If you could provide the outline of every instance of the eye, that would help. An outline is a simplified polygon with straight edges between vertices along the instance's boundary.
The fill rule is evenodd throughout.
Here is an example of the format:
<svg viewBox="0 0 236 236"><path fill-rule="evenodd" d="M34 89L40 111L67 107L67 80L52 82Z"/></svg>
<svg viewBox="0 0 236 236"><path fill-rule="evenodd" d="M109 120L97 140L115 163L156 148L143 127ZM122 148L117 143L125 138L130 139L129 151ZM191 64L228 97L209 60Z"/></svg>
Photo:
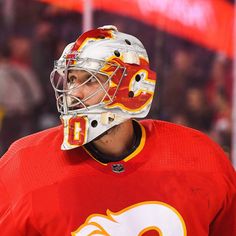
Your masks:
<svg viewBox="0 0 236 236"><path fill-rule="evenodd" d="M69 76L68 75L67 82L70 83L75 83L75 82L77 79L77 77L73 75Z"/></svg>
<svg viewBox="0 0 236 236"><path fill-rule="evenodd" d="M96 77L92 76L88 78L87 83L93 83L97 82L97 81Z"/></svg>

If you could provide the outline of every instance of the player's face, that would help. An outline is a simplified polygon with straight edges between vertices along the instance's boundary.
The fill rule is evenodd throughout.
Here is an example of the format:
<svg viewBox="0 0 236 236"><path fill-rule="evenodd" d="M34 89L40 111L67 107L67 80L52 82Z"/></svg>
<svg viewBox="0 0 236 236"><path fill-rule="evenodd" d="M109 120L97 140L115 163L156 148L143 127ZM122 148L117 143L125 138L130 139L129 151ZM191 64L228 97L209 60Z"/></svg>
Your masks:
<svg viewBox="0 0 236 236"><path fill-rule="evenodd" d="M73 107L74 103L75 104L74 109L82 108L85 107L81 104L78 104L78 100L74 99L77 98L83 102L86 106L89 106L97 104L102 101L105 95L105 93L104 89L107 90L108 86L107 80L107 76L99 74L99 73L93 75L86 71L80 70L72 70L68 72L67 81L67 85L69 90L70 90L69 94L70 96L67 102L69 106Z"/></svg>

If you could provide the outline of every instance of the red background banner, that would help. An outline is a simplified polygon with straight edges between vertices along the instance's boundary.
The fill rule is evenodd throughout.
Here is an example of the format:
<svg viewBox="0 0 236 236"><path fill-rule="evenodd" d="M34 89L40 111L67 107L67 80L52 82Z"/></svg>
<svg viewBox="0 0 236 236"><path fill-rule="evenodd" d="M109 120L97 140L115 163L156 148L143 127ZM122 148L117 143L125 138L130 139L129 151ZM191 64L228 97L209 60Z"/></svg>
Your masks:
<svg viewBox="0 0 236 236"><path fill-rule="evenodd" d="M223 0L167 0L163 1L153 0L121 0L117 1L101 0L93 0L93 6L94 10L102 10L130 17L156 27L167 32L192 41L205 47L222 53L231 58L233 57L233 31L234 9L233 5ZM41 1L71 10L82 12L83 10L83 0L41 0Z"/></svg>

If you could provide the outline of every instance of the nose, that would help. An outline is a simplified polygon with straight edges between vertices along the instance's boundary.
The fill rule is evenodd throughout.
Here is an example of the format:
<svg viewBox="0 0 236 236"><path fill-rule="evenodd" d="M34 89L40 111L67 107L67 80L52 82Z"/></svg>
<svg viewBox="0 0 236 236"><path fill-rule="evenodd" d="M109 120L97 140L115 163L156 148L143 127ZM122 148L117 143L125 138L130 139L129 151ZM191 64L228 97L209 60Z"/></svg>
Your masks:
<svg viewBox="0 0 236 236"><path fill-rule="evenodd" d="M78 86L74 86L70 88L69 94L70 96L75 97L81 100L83 100L85 96L86 91L85 90L84 86L80 86L76 85Z"/></svg>
<svg viewBox="0 0 236 236"><path fill-rule="evenodd" d="M75 109L82 108L84 107L84 103L83 101L86 95L85 87L84 89L83 87L85 86L82 86L78 87L70 88L70 91L68 92L67 101L68 105L72 108L70 109Z"/></svg>

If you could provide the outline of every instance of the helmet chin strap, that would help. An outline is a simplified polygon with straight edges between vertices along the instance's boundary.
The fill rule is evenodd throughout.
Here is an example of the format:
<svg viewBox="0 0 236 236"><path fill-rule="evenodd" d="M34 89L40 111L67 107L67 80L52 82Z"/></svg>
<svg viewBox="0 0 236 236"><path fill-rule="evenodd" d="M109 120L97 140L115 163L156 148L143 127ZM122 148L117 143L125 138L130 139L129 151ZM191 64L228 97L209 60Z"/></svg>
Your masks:
<svg viewBox="0 0 236 236"><path fill-rule="evenodd" d="M109 112L105 112L101 114L101 122L103 125L107 125L111 123L111 122L115 122L118 123L118 124L112 127L111 128L100 135L93 140L91 141L95 141L108 134L110 130L116 127L121 123L124 121L124 117L120 116L117 114Z"/></svg>
<svg viewBox="0 0 236 236"><path fill-rule="evenodd" d="M124 121L124 117L119 115L115 113L107 112L105 112L101 114L101 123L104 125L108 125L113 122L118 123L120 123Z"/></svg>

